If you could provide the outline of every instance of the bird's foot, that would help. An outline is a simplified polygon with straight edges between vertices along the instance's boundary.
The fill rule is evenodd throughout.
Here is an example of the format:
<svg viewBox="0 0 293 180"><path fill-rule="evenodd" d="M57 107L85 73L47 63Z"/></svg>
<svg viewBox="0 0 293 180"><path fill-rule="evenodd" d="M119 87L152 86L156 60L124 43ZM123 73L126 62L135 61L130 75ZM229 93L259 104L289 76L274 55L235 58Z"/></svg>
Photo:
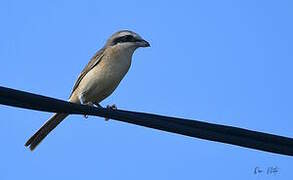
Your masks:
<svg viewBox="0 0 293 180"><path fill-rule="evenodd" d="M117 110L117 106L114 104L112 105L107 105L106 108L112 110Z"/></svg>
<svg viewBox="0 0 293 180"><path fill-rule="evenodd" d="M83 104L86 105L94 107L97 106L95 104L91 102L88 102ZM86 120L89 116L85 114L83 115Z"/></svg>
<svg viewBox="0 0 293 180"><path fill-rule="evenodd" d="M110 110L117 110L117 106L114 104L112 105L107 105L106 108ZM106 121L110 120L108 119L110 118L105 118Z"/></svg>

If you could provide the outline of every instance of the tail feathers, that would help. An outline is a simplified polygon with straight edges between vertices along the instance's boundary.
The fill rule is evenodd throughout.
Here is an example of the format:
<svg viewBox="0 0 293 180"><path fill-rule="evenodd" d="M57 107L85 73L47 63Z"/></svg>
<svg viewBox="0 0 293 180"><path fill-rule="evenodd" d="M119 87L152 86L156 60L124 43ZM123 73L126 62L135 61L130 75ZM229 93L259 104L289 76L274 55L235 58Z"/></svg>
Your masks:
<svg viewBox="0 0 293 180"><path fill-rule="evenodd" d="M68 116L68 114L65 114L57 113L53 115L40 129L26 142L25 146L29 146L30 150L32 150L33 151L37 146L52 130Z"/></svg>

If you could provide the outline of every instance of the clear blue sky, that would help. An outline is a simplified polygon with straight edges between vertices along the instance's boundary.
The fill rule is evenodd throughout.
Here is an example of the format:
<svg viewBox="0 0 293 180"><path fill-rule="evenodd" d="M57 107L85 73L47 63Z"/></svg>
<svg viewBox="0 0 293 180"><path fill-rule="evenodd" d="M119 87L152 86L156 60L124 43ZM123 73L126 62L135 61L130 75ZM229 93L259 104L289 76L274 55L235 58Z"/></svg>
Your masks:
<svg viewBox="0 0 293 180"><path fill-rule="evenodd" d="M114 103L120 108L203 120L209 122L224 124L293 137L292 111L293 93L292 79L293 53L293 5L292 1L256 1L252 0L234 1L164 1L77 1L66 0L44 1L20 1L11 0L0 2L0 56L1 62L0 85L28 91L63 99L67 99L77 76L93 54L102 46L109 35L120 29L129 29L137 32L151 43L151 48L136 50L131 69L114 94L101 104L105 105ZM105 122L102 118L90 117L86 120L81 116L70 116L47 137L33 153L24 147L25 142L45 121L51 114L46 113L1 106L0 134L2 147L0 151L0 179L101 179L183 179L293 179L293 158L234 146L197 139L114 121ZM255 167L265 168L277 165L279 171L276 175L252 174Z"/></svg>

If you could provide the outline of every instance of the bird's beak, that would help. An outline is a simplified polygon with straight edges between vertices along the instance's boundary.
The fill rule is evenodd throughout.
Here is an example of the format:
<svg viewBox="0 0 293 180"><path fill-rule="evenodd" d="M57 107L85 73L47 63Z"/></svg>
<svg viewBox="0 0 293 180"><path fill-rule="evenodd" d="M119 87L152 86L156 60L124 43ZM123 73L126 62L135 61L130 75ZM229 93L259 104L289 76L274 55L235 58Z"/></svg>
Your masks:
<svg viewBox="0 0 293 180"><path fill-rule="evenodd" d="M150 43L143 39L142 38L139 42L140 47L150 47Z"/></svg>

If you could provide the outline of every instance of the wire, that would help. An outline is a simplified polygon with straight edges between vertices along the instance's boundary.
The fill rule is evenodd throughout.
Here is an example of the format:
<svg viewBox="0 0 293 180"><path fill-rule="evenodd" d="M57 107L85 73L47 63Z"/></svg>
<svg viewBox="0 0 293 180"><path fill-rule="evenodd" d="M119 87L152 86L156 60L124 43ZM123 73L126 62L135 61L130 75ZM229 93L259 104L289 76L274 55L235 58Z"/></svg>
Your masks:
<svg viewBox="0 0 293 180"><path fill-rule="evenodd" d="M230 126L215 124L182 118L170 117L146 113L126 111L124 110L112 110L104 108L99 108L83 105L76 104L61 100L26 92L12 89L0 86L0 104L23 108L41 111L75 114L84 114L103 117L134 124L156 129L179 134L197 138L199 138L219 142L255 149L289 156L293 156L293 140L292 138L254 131Z"/></svg>

